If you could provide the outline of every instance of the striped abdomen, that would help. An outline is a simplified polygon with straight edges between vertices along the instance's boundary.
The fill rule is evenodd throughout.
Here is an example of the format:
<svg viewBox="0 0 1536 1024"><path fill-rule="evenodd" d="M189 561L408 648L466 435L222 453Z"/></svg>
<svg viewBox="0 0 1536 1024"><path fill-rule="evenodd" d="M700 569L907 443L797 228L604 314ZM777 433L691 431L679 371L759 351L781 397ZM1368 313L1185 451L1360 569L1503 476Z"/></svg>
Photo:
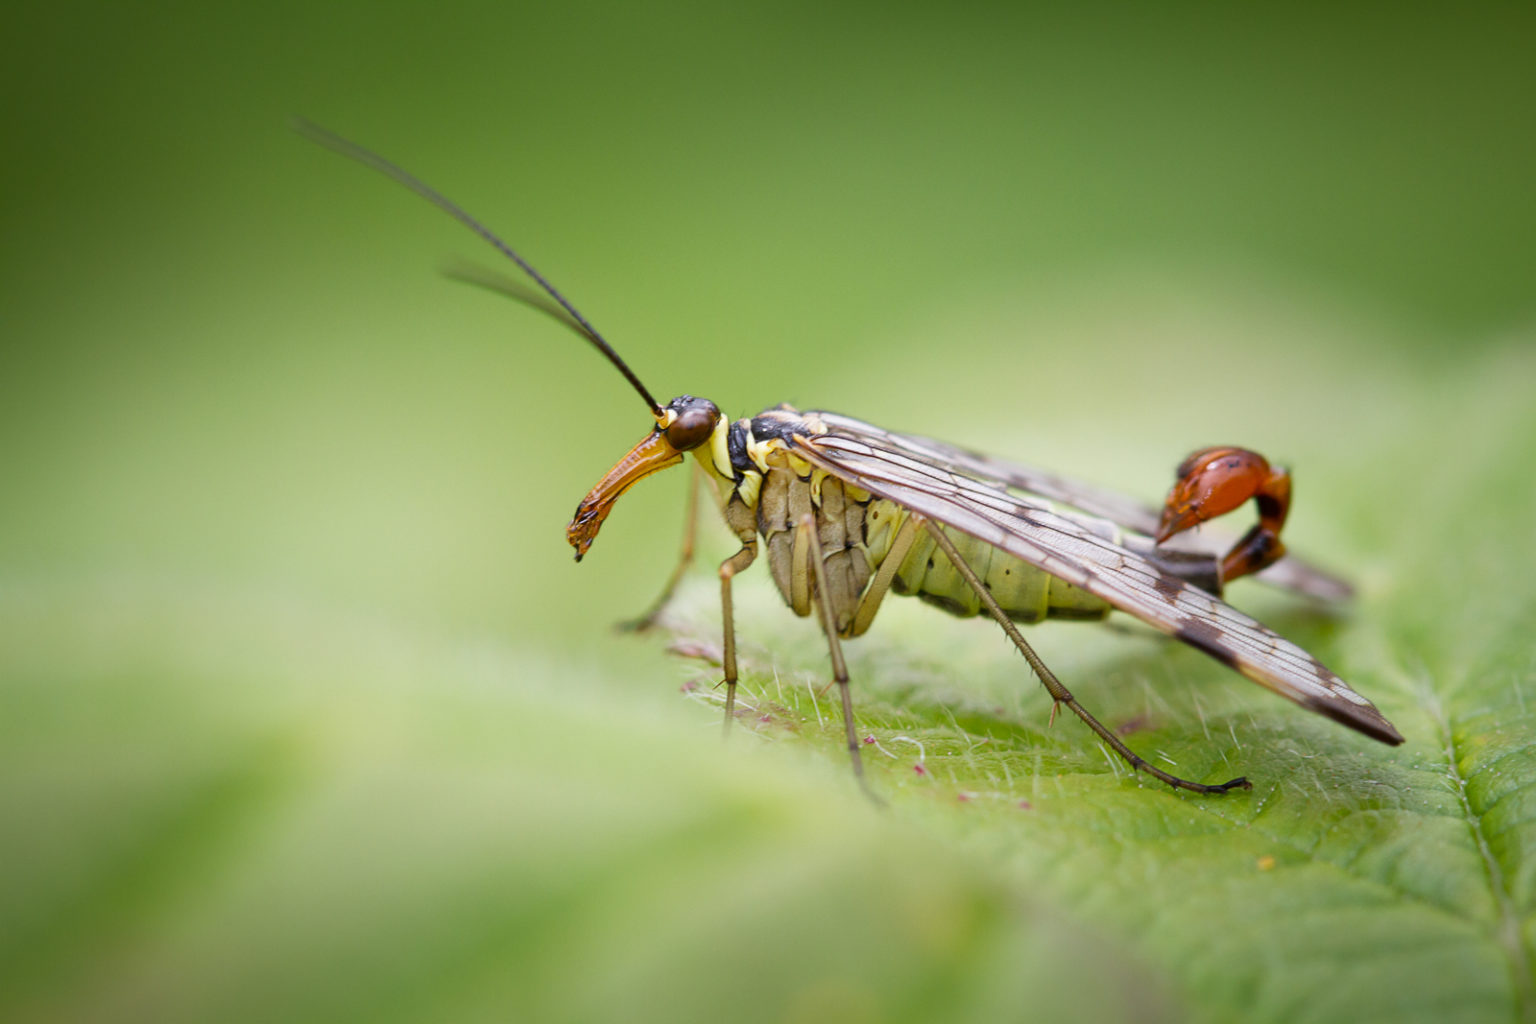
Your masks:
<svg viewBox="0 0 1536 1024"><path fill-rule="evenodd" d="M1011 555L956 530L944 526L943 531L1009 617L1028 624L1048 618L1103 619L1111 610L1110 604ZM959 616L973 616L981 610L982 602L927 531L921 530L902 559L892 581L892 592L902 595L914 595ZM866 555L877 565L888 556L891 542L910 515L902 506L877 498L866 507ZM1084 525L1113 543L1120 543L1120 531L1108 521L1084 519Z"/></svg>
<svg viewBox="0 0 1536 1024"><path fill-rule="evenodd" d="M807 512L813 516L823 554L827 585L838 633L853 637L867 630L885 590L904 595L915 595L959 616L977 615L982 604L926 529L912 522L909 511L818 471L802 476L787 465L768 468L756 497L755 524L766 542L769 567L783 596L797 615L811 615L813 608L808 546L800 543L796 528ZM1107 603L1016 558L957 531L944 530L1010 618L1031 623L1049 617L1100 619L1112 609ZM1106 521L1084 519L1091 529L1118 543L1119 530Z"/></svg>

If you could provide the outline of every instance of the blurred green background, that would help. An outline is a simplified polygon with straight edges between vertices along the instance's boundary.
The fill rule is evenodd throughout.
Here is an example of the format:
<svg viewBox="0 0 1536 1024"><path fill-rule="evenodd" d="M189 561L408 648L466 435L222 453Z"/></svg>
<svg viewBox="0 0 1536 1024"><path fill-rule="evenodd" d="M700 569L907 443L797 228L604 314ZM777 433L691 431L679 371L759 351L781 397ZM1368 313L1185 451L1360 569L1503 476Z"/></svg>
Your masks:
<svg viewBox="0 0 1536 1024"><path fill-rule="evenodd" d="M1536 67L1529 7L1224 10L1200 6L269 4L36 5L6 18L0 219L0 1015L8 1019L978 1019L1058 1012L1140 1019L1536 1019L1532 742L1536 392ZM1410 744L1379 749L1141 633L1055 625L1035 631L1043 653L1092 708L1198 778L1234 766L1260 782L1254 794L1214 802L1177 797L1127 777L1071 722L1046 730L1047 701L993 632L916 607L891 607L851 656L885 814L862 804L838 755L836 709L807 695L827 677L824 648L755 572L738 586L750 702L768 718L720 747L713 667L607 628L651 599L675 559L686 479L674 472L628 495L579 569L561 535L572 507L650 422L619 376L559 325L437 275L447 258L496 256L426 203L293 135L290 116L305 115L402 163L490 224L563 288L662 398L688 390L739 416L785 400L994 450L1155 499L1189 448L1233 440L1288 460L1299 474L1291 542L1362 583L1359 607L1328 618L1252 586L1232 595L1334 664L1399 724ZM685 589L676 625L692 646L719 642L714 577L701 569ZM718 531L705 542L705 564L730 552Z"/></svg>

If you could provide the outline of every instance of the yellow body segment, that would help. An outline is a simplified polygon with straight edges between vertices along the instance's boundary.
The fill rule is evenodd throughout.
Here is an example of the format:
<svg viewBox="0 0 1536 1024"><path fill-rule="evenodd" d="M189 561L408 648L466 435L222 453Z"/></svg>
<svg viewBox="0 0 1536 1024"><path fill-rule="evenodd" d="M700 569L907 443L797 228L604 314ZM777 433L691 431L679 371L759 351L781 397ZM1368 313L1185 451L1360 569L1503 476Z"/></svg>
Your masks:
<svg viewBox="0 0 1536 1024"><path fill-rule="evenodd" d="M1015 557L947 526L943 531L1010 619L1030 624L1047 618L1102 619L1112 610L1109 604ZM891 585L893 593L916 596L961 617L976 616L982 609L980 599L929 534L922 534L902 560ZM884 536L893 536L910 513L888 501L872 502L867 513L891 524Z"/></svg>

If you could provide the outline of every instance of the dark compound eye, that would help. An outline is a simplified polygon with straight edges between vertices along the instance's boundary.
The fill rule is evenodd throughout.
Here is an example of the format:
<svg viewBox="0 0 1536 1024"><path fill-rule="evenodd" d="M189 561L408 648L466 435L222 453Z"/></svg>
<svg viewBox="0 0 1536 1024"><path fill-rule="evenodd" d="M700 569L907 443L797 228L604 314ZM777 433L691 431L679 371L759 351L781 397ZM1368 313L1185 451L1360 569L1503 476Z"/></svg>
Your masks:
<svg viewBox="0 0 1536 1024"><path fill-rule="evenodd" d="M678 412L675 420L665 429L666 441L678 451L687 451L698 447L706 442L712 434L721 414L713 404L703 400L696 400Z"/></svg>

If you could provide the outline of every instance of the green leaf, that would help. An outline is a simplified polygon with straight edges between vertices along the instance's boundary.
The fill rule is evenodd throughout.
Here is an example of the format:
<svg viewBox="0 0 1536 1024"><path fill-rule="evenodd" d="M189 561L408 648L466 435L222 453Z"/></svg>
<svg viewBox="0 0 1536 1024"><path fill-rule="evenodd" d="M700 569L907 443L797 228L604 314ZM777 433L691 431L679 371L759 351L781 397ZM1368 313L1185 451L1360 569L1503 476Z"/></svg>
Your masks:
<svg viewBox="0 0 1536 1024"><path fill-rule="evenodd" d="M138 584L9 588L0 604L5 707L0 799L6 884L0 891L0 1010L6 1020L428 1020L925 1019L990 1020L999 1008L1027 1003L1052 1012L1172 1019L1172 1001L1126 950L986 863L865 802L838 772L810 771L783 753L723 750L715 738L561 665L490 647L477 649L295 606Z"/></svg>
<svg viewBox="0 0 1536 1024"><path fill-rule="evenodd" d="M787 614L766 586L740 586L744 708L727 747L718 744L713 586L691 582L675 611L681 701L595 655L560 658L272 595L143 577L13 579L0 594L0 857L0 1015L9 1020L740 1019L993 1020L1029 1005L1043 1018L1301 1021L1530 1019L1536 920L1536 789L1530 524L1536 520L1529 451L1536 423L1524 386L1536 373L1527 352L1513 350L1444 378L1411 419L1351 448L1326 493L1361 495L1354 529L1375 542L1360 607L1338 620L1253 588L1234 594L1340 670L1401 728L1409 742L1389 750L1252 687L1205 657L1136 628L1038 627L1031 638L1078 695L1141 752L1192 778L1252 777L1253 792L1194 798L1132 774L1071 719L1050 724L1049 701L996 631L893 600L867 642L849 646L865 767L886 811L860 798L844 761L841 718L814 627ZM617 647L655 676L661 643L627 637Z"/></svg>

